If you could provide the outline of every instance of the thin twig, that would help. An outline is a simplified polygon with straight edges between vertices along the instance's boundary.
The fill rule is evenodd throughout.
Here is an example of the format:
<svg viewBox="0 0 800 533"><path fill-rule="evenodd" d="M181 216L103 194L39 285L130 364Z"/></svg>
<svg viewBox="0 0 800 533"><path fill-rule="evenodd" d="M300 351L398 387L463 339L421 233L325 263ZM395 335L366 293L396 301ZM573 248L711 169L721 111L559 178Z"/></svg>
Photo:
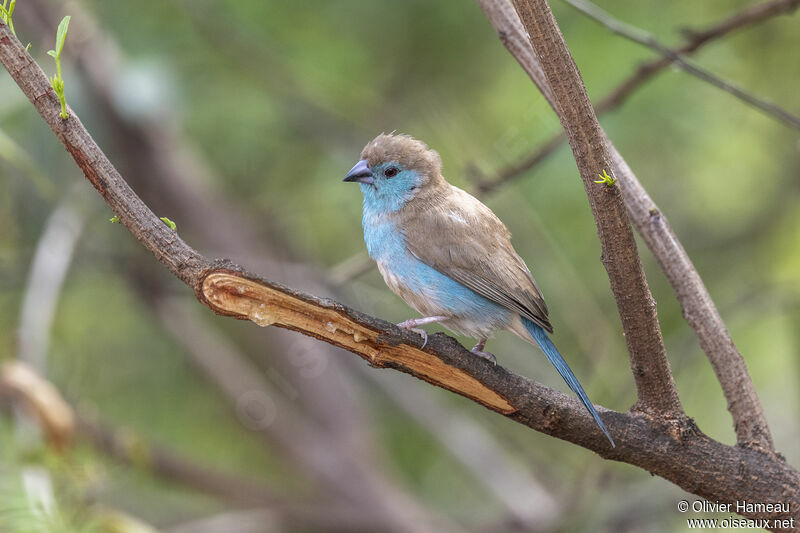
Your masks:
<svg viewBox="0 0 800 533"><path fill-rule="evenodd" d="M485 196L499 189L501 185L505 184L521 176L526 172L544 161L551 155L555 153L567 140L566 134L562 131L553 135L546 141L539 145L534 151L529 154L524 156L521 160L499 171L497 175L490 179L482 179L475 184L476 190L479 195ZM601 113L598 108L597 113Z"/></svg>
<svg viewBox="0 0 800 533"><path fill-rule="evenodd" d="M704 46L741 28L759 23L779 15L792 13L800 4L800 0L773 0L748 7L713 25L701 30L686 30L689 39L681 46L670 50L671 54L683 56L692 54ZM493 177L483 179L476 183L477 190L484 194L493 192L505 184L518 178L539 164L555 151L566 138L560 132L543 143L529 155L525 156L518 162L498 171ZM671 58L663 56L642 64L626 79L599 101L595 108L598 115L619 107L638 89L646 82L672 64ZM528 61L524 56L515 56L521 64ZM510 34L516 32L503 30ZM504 28L511 28L506 23Z"/></svg>
<svg viewBox="0 0 800 533"><path fill-rule="evenodd" d="M693 52L709 41L720 37L746 26L757 24L774 16L793 13L800 5L800 0L769 0L749 6L717 24L701 30L697 30L689 28L682 31L689 41L676 52L683 54Z"/></svg>
<svg viewBox="0 0 800 533"><path fill-rule="evenodd" d="M789 513L759 508L742 514L751 518L800 517L800 474L777 457L744 448L726 446L703 435L689 419L662 419L635 412L622 414L600 409L606 424L617 439L617 447L612 449L578 401L474 356L451 338L439 334L431 336L424 350L414 347L422 343L416 335L327 299L316 298L255 276L230 263L206 260L173 234L171 241L151 223L155 216L135 196L85 130L73 112L65 122L59 118L60 104L47 83L46 76L5 25L0 24L0 60L96 188L136 237L161 260L168 269L194 289L199 300L219 314L250 320L260 325L272 324L304 333L357 354L376 366L393 368L461 394L531 428L578 444L607 457L638 465L707 499L725 501L786 502L792 507Z"/></svg>
<svg viewBox="0 0 800 533"><path fill-rule="evenodd" d="M800 118L777 105L764 100L713 74L682 55L680 52L673 50L660 42L652 34L617 19L588 0L561 0L601 24L612 32L634 42L657 52L670 60L675 65L686 72L734 96L749 105L776 119L786 125L800 130Z"/></svg>

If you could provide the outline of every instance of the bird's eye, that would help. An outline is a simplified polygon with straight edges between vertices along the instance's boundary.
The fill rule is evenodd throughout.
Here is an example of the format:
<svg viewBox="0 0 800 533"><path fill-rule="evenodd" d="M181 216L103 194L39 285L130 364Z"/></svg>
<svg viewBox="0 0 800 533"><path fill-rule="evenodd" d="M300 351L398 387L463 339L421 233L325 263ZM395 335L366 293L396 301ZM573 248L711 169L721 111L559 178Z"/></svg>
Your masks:
<svg viewBox="0 0 800 533"><path fill-rule="evenodd" d="M397 175L399 171L396 167L392 166L387 168L384 172L385 177L390 178L391 178Z"/></svg>

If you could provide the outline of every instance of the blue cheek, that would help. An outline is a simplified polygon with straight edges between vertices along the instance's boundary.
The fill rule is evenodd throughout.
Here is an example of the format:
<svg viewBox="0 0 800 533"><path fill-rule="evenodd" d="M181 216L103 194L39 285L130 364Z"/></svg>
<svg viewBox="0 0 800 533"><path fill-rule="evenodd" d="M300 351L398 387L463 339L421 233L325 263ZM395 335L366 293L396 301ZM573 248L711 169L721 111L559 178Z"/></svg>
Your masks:
<svg viewBox="0 0 800 533"><path fill-rule="evenodd" d="M419 184L419 176L414 170L405 170L390 178L383 177L383 167L377 167L373 170L375 174L375 181L374 185L366 184L359 184L364 197L365 207L377 213L393 212L402 208L408 200L412 199L414 190Z"/></svg>

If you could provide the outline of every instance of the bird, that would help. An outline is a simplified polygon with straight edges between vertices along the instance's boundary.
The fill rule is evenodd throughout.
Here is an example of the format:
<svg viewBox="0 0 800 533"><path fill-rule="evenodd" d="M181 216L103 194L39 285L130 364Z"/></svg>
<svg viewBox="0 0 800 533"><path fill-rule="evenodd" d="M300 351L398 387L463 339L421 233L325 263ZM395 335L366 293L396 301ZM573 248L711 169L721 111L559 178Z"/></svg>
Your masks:
<svg viewBox="0 0 800 533"><path fill-rule="evenodd" d="M366 248L389 288L422 316L401 322L397 326L417 332L423 337L422 349L427 343L427 333L418 326L438 323L452 332L478 339L471 352L496 363L496 357L485 349L486 342L495 331L506 330L539 347L582 403L613 446L614 441L575 375L548 336L553 330L543 296L528 267L512 246L510 232L503 223L487 206L465 191L448 183L442 175L442 163L439 154L424 143L406 134L382 133L365 146L358 161L346 175L343 181L358 183L363 194L363 210L362 223Z"/></svg>

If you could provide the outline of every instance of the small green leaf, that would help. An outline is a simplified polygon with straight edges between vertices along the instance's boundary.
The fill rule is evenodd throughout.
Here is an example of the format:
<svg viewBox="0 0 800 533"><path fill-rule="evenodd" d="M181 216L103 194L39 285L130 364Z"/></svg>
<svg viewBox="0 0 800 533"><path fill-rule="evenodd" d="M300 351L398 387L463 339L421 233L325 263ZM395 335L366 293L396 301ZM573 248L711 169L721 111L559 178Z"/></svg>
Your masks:
<svg viewBox="0 0 800 533"><path fill-rule="evenodd" d="M14 11L16 0L11 0L11 2L8 8L8 14L9 18L12 16Z"/></svg>
<svg viewBox="0 0 800 533"><path fill-rule="evenodd" d="M120 221L119 217L115 215L108 220L112 223L119 223Z"/></svg>
<svg viewBox="0 0 800 533"><path fill-rule="evenodd" d="M57 30L56 45L56 53L55 57L59 59L63 49L67 31L69 26L70 16L68 15L63 18L59 25Z"/></svg>
<svg viewBox="0 0 800 533"><path fill-rule="evenodd" d="M609 187L612 187L616 183L617 179L610 177L606 171L607 170L603 170L601 175L597 175L600 179L593 182L599 184L604 184Z"/></svg>
<svg viewBox="0 0 800 533"><path fill-rule="evenodd" d="M30 42L26 45L25 50L26 52L30 52L29 51L31 47L31 43Z"/></svg>
<svg viewBox="0 0 800 533"><path fill-rule="evenodd" d="M51 56L52 57L57 59L56 52L54 50L51 50L47 51L47 54Z"/></svg>
<svg viewBox="0 0 800 533"><path fill-rule="evenodd" d="M160 220L166 224L171 230L176 231L177 226L173 221L166 217L160 217Z"/></svg>

